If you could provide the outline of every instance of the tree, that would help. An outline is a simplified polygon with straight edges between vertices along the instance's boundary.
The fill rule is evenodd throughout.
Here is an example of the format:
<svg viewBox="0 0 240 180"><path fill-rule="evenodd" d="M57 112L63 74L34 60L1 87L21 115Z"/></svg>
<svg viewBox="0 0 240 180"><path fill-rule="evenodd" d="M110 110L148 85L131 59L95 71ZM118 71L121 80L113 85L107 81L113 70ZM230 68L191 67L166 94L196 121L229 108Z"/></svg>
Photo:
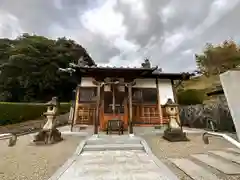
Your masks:
<svg viewBox="0 0 240 180"><path fill-rule="evenodd" d="M13 40L5 39L0 39L0 68L1 72L0 79L0 97L2 101L47 101L53 96L57 96L62 100L71 100L72 89L75 87L77 82L67 74L63 74L58 71L59 68L67 68L70 62L76 63L80 57L90 65L94 64L94 62L83 47L72 40L69 40L64 37L56 40L52 40L42 36L24 34Z"/></svg>
<svg viewBox="0 0 240 180"><path fill-rule="evenodd" d="M202 74L208 75L215 74L219 74L235 67L240 64L240 49L238 45L233 41L231 40L227 40L229 41L225 41L221 44L213 46L215 45L208 43L207 43L205 48L203 52L203 54L198 55L197 53L195 56L197 66L199 70Z"/></svg>

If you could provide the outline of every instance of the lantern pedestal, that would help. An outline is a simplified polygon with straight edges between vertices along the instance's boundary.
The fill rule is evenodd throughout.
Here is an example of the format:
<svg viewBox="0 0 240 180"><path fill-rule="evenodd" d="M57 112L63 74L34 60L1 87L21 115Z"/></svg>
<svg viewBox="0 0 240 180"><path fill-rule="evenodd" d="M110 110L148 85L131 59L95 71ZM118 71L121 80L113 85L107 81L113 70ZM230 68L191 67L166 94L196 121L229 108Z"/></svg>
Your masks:
<svg viewBox="0 0 240 180"><path fill-rule="evenodd" d="M183 129L177 128L168 128L164 131L163 138L171 142L187 141L188 141L190 140L186 137L186 133L181 130Z"/></svg>
<svg viewBox="0 0 240 180"><path fill-rule="evenodd" d="M56 119L58 108L58 101L56 97L53 97L51 101L47 103L48 109L47 107L47 112L44 113L47 119L47 121L43 128L34 138L33 142L37 144L37 143L52 144L60 141L63 140L61 136L61 132L57 129L56 128L55 123L56 125Z"/></svg>
<svg viewBox="0 0 240 180"><path fill-rule="evenodd" d="M178 105L174 103L171 99L168 99L166 104L164 106L166 110L166 112L169 118L168 128L164 131L163 138L171 142L186 141L188 141L188 138L186 137L186 133L182 131L182 129L180 125L180 122L178 116Z"/></svg>

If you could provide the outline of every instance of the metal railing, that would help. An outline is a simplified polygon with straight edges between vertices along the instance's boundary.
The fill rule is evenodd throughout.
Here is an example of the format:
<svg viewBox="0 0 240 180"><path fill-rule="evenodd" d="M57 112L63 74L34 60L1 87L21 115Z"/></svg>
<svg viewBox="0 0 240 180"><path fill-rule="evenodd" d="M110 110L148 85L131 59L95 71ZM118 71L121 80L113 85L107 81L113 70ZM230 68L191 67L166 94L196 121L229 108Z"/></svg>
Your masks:
<svg viewBox="0 0 240 180"><path fill-rule="evenodd" d="M238 148L240 148L240 142L239 142L228 135L222 133L210 132L204 132L202 138L205 144L209 144L209 137L212 136L216 136L224 138L226 140L237 147Z"/></svg>
<svg viewBox="0 0 240 180"><path fill-rule="evenodd" d="M17 139L17 135L12 133L3 133L5 134L0 134L0 140L4 140L9 139L8 146L11 147L16 145Z"/></svg>

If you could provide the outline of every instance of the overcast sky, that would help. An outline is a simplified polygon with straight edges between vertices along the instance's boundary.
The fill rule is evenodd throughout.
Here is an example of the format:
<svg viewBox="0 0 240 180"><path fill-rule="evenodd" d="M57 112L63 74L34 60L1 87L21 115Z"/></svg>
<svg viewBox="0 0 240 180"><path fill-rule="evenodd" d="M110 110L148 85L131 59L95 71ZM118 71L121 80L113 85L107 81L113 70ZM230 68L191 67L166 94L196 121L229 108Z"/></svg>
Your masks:
<svg viewBox="0 0 240 180"><path fill-rule="evenodd" d="M240 9L240 0L0 0L0 37L4 37L13 38L24 32L47 36L51 38L55 38L64 36L73 39L86 48L88 52L97 64L120 66L139 66L142 62L144 58L149 58L153 64L163 68L164 72L177 72L190 71L196 69L195 64L194 54L201 51L207 42L218 43L226 39L233 39L239 42L240 38L240 25L239 21Z"/></svg>

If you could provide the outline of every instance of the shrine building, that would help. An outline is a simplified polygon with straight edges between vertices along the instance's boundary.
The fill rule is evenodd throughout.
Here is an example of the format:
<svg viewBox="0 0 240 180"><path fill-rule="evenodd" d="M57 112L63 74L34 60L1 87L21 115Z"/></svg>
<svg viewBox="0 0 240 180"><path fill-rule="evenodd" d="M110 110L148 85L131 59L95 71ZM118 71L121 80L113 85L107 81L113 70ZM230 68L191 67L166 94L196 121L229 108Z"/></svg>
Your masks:
<svg viewBox="0 0 240 180"><path fill-rule="evenodd" d="M86 66L79 66L74 69L76 70L75 74L80 78L80 82L76 88L74 112L72 126L81 125L95 125L95 132L106 130L107 122L114 119L122 120L124 124L124 129L129 129L129 125L130 127L129 133L132 133L132 128L135 126L151 126L160 125L168 123L168 118L165 112L164 105L168 99L172 99L175 103L177 100L175 90L176 82L188 79L190 75L187 73L168 73L162 72L156 67L148 67L150 68L142 67L138 68L122 67L110 67Z"/></svg>

